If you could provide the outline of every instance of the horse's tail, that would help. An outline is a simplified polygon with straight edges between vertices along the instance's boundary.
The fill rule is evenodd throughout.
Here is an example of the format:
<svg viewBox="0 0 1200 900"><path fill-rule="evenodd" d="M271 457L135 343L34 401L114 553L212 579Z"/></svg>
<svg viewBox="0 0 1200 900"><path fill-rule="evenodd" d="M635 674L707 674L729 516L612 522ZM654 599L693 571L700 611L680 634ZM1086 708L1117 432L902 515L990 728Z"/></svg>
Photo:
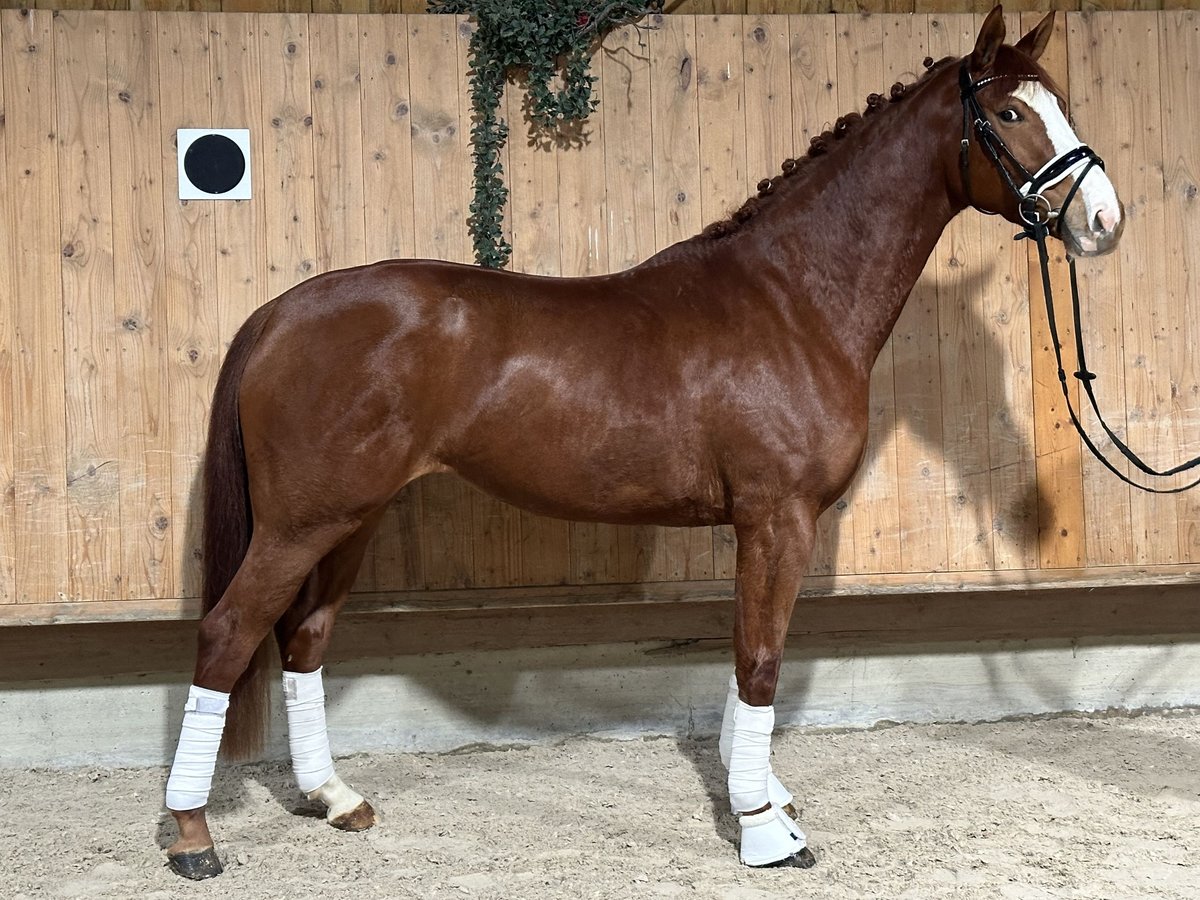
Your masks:
<svg viewBox="0 0 1200 900"><path fill-rule="evenodd" d="M253 525L246 463L239 414L239 391L246 366L269 317L271 304L266 304L250 316L235 335L220 371L211 411L204 465L202 609L205 615L217 605L243 561L249 546ZM262 751L269 703L269 639L259 645L250 663L232 691L221 748L227 758L244 759Z"/></svg>

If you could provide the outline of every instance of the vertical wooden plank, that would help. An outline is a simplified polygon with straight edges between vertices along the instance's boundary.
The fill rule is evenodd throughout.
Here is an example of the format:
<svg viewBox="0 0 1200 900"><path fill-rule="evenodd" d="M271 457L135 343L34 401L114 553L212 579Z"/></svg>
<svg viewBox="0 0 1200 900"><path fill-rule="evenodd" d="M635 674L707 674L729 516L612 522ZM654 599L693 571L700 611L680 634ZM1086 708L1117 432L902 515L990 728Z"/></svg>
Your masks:
<svg viewBox="0 0 1200 900"><path fill-rule="evenodd" d="M59 209L66 401L68 595L71 600L112 600L120 594L120 455L118 449L117 420L109 406L117 391L117 358L112 315L113 293L113 245L106 79L107 53L103 17L67 12L54 16L59 186Z"/></svg>
<svg viewBox="0 0 1200 900"><path fill-rule="evenodd" d="M653 155L652 140L646 140L645 128L651 117L650 50L639 43L643 38L635 28L628 26L610 33L604 44L604 51L597 56L604 88L599 112L602 116L605 141L605 180L608 205L607 232L610 271L621 271L636 265L655 252Z"/></svg>
<svg viewBox="0 0 1200 900"><path fill-rule="evenodd" d="M628 26L610 33L604 44L605 49L598 57L603 85L600 110L605 140L605 189L607 200L606 234L608 242L609 268L614 271L630 268L652 255L656 249L654 223L653 135L646 140L646 123L651 123L651 76L649 47L643 44L643 37L635 28ZM615 580L624 583L639 581L647 573L656 538L654 529L623 526L612 530L617 544L617 567Z"/></svg>
<svg viewBox="0 0 1200 900"><path fill-rule="evenodd" d="M171 507L187 516L172 532L177 572L176 590L184 597L200 594L200 460L204 445L208 412L219 363L215 261L216 255L215 212L212 201L185 202L177 199L176 130L182 127L211 127L209 40L206 14L158 13L158 63L162 164L165 174L163 203L166 247L164 295L168 305L170 447L173 455Z"/></svg>
<svg viewBox="0 0 1200 900"><path fill-rule="evenodd" d="M946 470L946 493L948 564L951 570L989 569L993 563L991 478L988 469L989 432L986 364L983 346L985 328L978 288L989 275L989 261L980 257L980 214L968 211L950 223L935 250L939 309L941 370L953 376L942 379L944 455ZM929 24L930 55L937 59L947 55L964 55L972 50L976 37L974 17L968 14L932 15Z"/></svg>
<svg viewBox="0 0 1200 900"><path fill-rule="evenodd" d="M408 20L403 16L359 18L363 144L365 256L368 261L414 256L415 251L414 196L411 126L412 97L409 86ZM390 503L365 559L359 588L383 591L423 587L421 509L421 481L410 484Z"/></svg>
<svg viewBox="0 0 1200 900"><path fill-rule="evenodd" d="M839 114L837 90L837 29L833 16L794 15L789 17L791 97L794 155L806 155L812 139L831 127ZM816 540L809 569L812 574L831 574L837 570L839 558L843 560L844 571L849 571L853 561L853 526L848 503L843 496L819 520Z"/></svg>
<svg viewBox="0 0 1200 900"><path fill-rule="evenodd" d="M707 223L725 218L745 201L747 194L745 83L742 25L740 17L704 16L696 19L696 93L699 122L700 204L702 222Z"/></svg>
<svg viewBox="0 0 1200 900"><path fill-rule="evenodd" d="M605 182L607 137L604 126L604 108L606 84L601 76L604 50L593 56L592 69L598 79L593 88L599 105L581 126L572 130L567 138L558 143L558 185L561 265L564 276L600 275L610 270L607 223L609 208ZM570 524L571 584L614 583L620 580L620 551L621 531L619 527L600 523L574 522Z"/></svg>
<svg viewBox="0 0 1200 900"><path fill-rule="evenodd" d="M14 603L17 599L16 570L16 524L14 454L15 412L13 404L13 388L15 343L15 290L0 291L0 604ZM9 117L5 99L4 57L9 46L0 31L0 176L9 184L10 172L7 165L6 124ZM11 285L15 283L15 258L10 245L12 233L6 233L0 244L0 284ZM6 189L0 197L0 215L6 223L16 221L11 201L12 191ZM0 30L8 27L8 14L0 14Z"/></svg>
<svg viewBox="0 0 1200 900"><path fill-rule="evenodd" d="M1036 246L1027 249L1029 263L1030 317L1033 376L1033 413L1038 501L1038 561L1042 568L1082 567L1085 559L1084 495L1081 444L1070 421L1057 375L1054 349L1049 335L1040 267ZM1067 346L1073 345L1074 329L1070 312L1069 281L1062 244L1050 242L1051 274L1056 316L1061 338ZM1069 91L1066 16L1058 15L1049 45L1039 61L1063 91ZM1021 18L1024 31L1032 28L1041 20L1043 13L1027 13ZM1068 386L1077 409L1080 392L1074 379Z"/></svg>
<svg viewBox="0 0 1200 900"><path fill-rule="evenodd" d="M804 148L797 146L793 135L790 22L786 16L754 16L742 20L742 33L746 135L746 189L748 193L754 191L759 180L780 174L782 159L798 156Z"/></svg>
<svg viewBox="0 0 1200 900"><path fill-rule="evenodd" d="M321 271L359 265L366 262L364 251L365 235L360 70L357 17L350 15L314 15L309 17L312 52L311 71L316 206L317 268Z"/></svg>
<svg viewBox="0 0 1200 900"><path fill-rule="evenodd" d="M258 25L255 17L236 15L210 15L211 52L212 118L216 128L251 128L251 176L254 201L217 201L215 205L218 251L216 262L219 342L222 356L243 322L256 308L269 299L263 271L266 252L267 219L264 213L264 140L269 130L264 128L260 96L262 77L258 40Z"/></svg>
<svg viewBox="0 0 1200 900"><path fill-rule="evenodd" d="M262 208L266 221L266 297L274 297L317 272L317 251L310 67L310 46L307 16L292 14L258 16L260 64L262 79L260 102L263 127L263 173L256 195L263 198Z"/></svg>
<svg viewBox="0 0 1200 900"><path fill-rule="evenodd" d="M897 500L900 533L901 569L907 572L943 571L947 566L945 475L941 452L943 438L938 310L935 263L931 258L911 294L893 330L893 371L896 399ZM895 83L914 84L924 72L921 61L928 53L928 18L923 15L911 17L888 17L884 19L884 86Z"/></svg>
<svg viewBox="0 0 1200 900"><path fill-rule="evenodd" d="M23 9L1 13L4 90L7 105L5 130L10 221L21 225L8 231L12 279L8 291L13 297L13 409L15 537L16 602L48 602L66 597L68 589L67 510L62 302L58 216L59 203L56 134L55 62L51 13ZM20 302L19 298L37 298L37 302Z"/></svg>
<svg viewBox="0 0 1200 900"><path fill-rule="evenodd" d="M893 366L893 341L890 337L878 357L872 371L869 404L869 437L863 464L849 493L849 503L853 510L854 546L853 567L856 572L895 572L901 569L898 506L896 502L897 463L895 430L896 406ZM883 70L884 30L881 16L837 16L839 40L837 53L838 95L842 110L864 110L868 94L883 90Z"/></svg>
<svg viewBox="0 0 1200 900"><path fill-rule="evenodd" d="M997 569L1029 569L1038 567L1038 511L1033 430L1032 378L1027 247L1013 240L1015 226L999 217L979 217L980 243L976 252L984 265L977 303L981 303L988 417L988 455L992 502L993 566ZM1005 17L1010 41L1017 41L1021 29L1018 15ZM982 26L985 17L980 13L975 20L976 31Z"/></svg>
<svg viewBox="0 0 1200 900"><path fill-rule="evenodd" d="M1200 344L1200 123L1194 113L1200 108L1200 15L1194 11L1178 11L1158 15L1162 132L1164 168L1165 268L1163 288L1175 325L1166 340L1182 358L1171 433L1176 458L1190 458L1200 452L1200 361L1196 349ZM1179 561L1200 561L1200 493L1194 490L1177 495Z"/></svg>
<svg viewBox="0 0 1200 900"><path fill-rule="evenodd" d="M1125 202L1129 222L1118 250L1122 283L1124 342L1120 363L1126 381L1127 445L1156 468L1165 468L1185 458L1179 451L1173 413L1174 394L1182 377L1184 348L1174 332L1178 317L1165 286L1164 248L1167 244L1163 208L1162 122L1159 83L1157 16L1129 13L1112 14L1108 45L1097 49L1095 58L1102 63L1109 92L1103 109L1105 123L1121 122L1137 140L1105 151L1107 169ZM1137 564L1169 564L1178 560L1178 522L1176 497L1132 490L1130 496L1132 559ZM1103 380L1096 384L1100 398L1106 393ZM1104 135L1100 127L1092 127L1089 134Z"/></svg>
<svg viewBox="0 0 1200 900"><path fill-rule="evenodd" d="M659 249L695 235L704 224L701 203L701 164L697 96L696 19L688 16L664 16L660 28L650 33L652 129L655 194L655 238ZM663 528L656 531L654 553L649 562L648 580L712 578L712 529Z"/></svg>
<svg viewBox="0 0 1200 900"><path fill-rule="evenodd" d="M414 232L414 253L420 257L466 261L469 257L465 226L466 210L464 199L469 182L468 152L469 130L460 119L460 96L466 89L459 62L460 22L451 16L415 16L408 19L409 75L411 98L412 183L423 188L415 195L414 220L422 225ZM423 540L422 548L425 577L429 588L466 587L473 579L472 514L472 489L464 481L448 476L429 476L423 479L421 491Z"/></svg>
<svg viewBox="0 0 1200 900"><path fill-rule="evenodd" d="M1087 307L1083 338L1088 349L1088 365L1099 376L1100 396L1106 417L1119 433L1124 431L1126 408L1125 379L1127 360L1122 349L1127 332L1123 317L1123 274L1127 251L1123 249L1113 256L1077 262L1081 297L1098 299ZM1080 135L1111 133L1112 123L1124 120L1113 117L1121 112L1133 113L1119 98L1119 86L1110 81L1112 16L1108 13L1069 15L1068 36L1072 110ZM1133 557L1130 489L1102 467L1089 453L1083 457L1087 566L1127 563ZM1135 223L1139 215L1123 182L1133 166L1127 149L1114 148L1104 150L1110 176L1123 196L1130 219L1123 248L1137 246ZM1107 451L1119 469L1127 468L1088 410L1080 417L1099 448Z"/></svg>
<svg viewBox="0 0 1200 900"><path fill-rule="evenodd" d="M169 308L166 287L166 247L163 194L169 179L161 175L164 157L159 96L157 19L152 13L105 16L109 65L108 116L112 194L114 275L113 314L117 323L118 376L117 411L120 432L122 599L171 598L175 593L174 531L186 527L187 509L173 506L168 347Z"/></svg>
<svg viewBox="0 0 1200 900"><path fill-rule="evenodd" d="M704 16L697 19L697 65L696 70L701 169L700 192L701 218L706 223L726 218L747 199L751 177L747 162L747 62L742 48L745 40L742 18L729 16ZM713 529L713 575L724 578L733 577L736 564L736 544L731 525ZM765 44L766 30L760 26ZM786 65L786 43L783 58ZM764 152L756 147L759 157Z"/></svg>

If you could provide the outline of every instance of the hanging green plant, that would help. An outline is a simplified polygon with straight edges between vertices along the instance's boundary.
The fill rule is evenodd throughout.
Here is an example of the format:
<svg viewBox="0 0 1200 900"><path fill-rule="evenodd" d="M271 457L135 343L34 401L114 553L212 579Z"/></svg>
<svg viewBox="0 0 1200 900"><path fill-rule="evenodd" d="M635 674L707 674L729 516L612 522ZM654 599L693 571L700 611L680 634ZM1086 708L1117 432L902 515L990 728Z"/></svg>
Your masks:
<svg viewBox="0 0 1200 900"><path fill-rule="evenodd" d="M503 238L503 215L508 196L500 155L509 133L508 124L498 113L507 78L519 71L526 73L530 115L536 125L549 130L585 119L596 106L590 62L594 43L614 28L662 9L662 0L635 2L584 0L429 0L428 8L431 13L470 14L477 26L470 40L471 94L474 116L471 132L474 169L474 194L468 221L478 264L499 269L507 263L513 247ZM558 74L562 87L551 85Z"/></svg>

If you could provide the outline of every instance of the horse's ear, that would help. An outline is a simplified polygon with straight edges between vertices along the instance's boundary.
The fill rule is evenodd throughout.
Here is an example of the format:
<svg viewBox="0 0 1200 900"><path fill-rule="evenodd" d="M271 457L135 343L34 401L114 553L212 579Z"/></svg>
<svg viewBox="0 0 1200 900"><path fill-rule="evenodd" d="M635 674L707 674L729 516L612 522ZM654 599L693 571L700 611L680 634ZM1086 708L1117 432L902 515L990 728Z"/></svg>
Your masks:
<svg viewBox="0 0 1200 900"><path fill-rule="evenodd" d="M1002 6L996 5L986 18L980 30L974 50L971 56L970 64L972 69L977 72L985 71L992 66L998 49L1003 43L1006 31L1003 14Z"/></svg>
<svg viewBox="0 0 1200 900"><path fill-rule="evenodd" d="M1037 25L1020 39L1016 45L1017 49L1023 52L1035 61L1041 57L1047 46L1053 32L1055 13L1052 9Z"/></svg>

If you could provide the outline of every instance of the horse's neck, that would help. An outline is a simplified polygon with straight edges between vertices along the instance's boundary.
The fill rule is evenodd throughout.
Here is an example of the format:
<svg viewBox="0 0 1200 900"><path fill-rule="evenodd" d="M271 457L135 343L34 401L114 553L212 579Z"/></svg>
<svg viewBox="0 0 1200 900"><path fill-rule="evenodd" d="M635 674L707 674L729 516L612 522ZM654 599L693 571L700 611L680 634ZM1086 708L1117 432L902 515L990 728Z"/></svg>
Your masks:
<svg viewBox="0 0 1200 900"><path fill-rule="evenodd" d="M932 104L946 102L930 89L861 124L828 156L817 159L804 185L797 185L796 197L782 198L776 209L763 209L764 220L749 245L763 255L762 266L783 269L784 281L792 287L790 301L805 315L816 314L826 319L829 334L841 344L844 355L869 373L943 229L962 207L951 195L943 159L954 134L945 114L938 114Z"/></svg>

